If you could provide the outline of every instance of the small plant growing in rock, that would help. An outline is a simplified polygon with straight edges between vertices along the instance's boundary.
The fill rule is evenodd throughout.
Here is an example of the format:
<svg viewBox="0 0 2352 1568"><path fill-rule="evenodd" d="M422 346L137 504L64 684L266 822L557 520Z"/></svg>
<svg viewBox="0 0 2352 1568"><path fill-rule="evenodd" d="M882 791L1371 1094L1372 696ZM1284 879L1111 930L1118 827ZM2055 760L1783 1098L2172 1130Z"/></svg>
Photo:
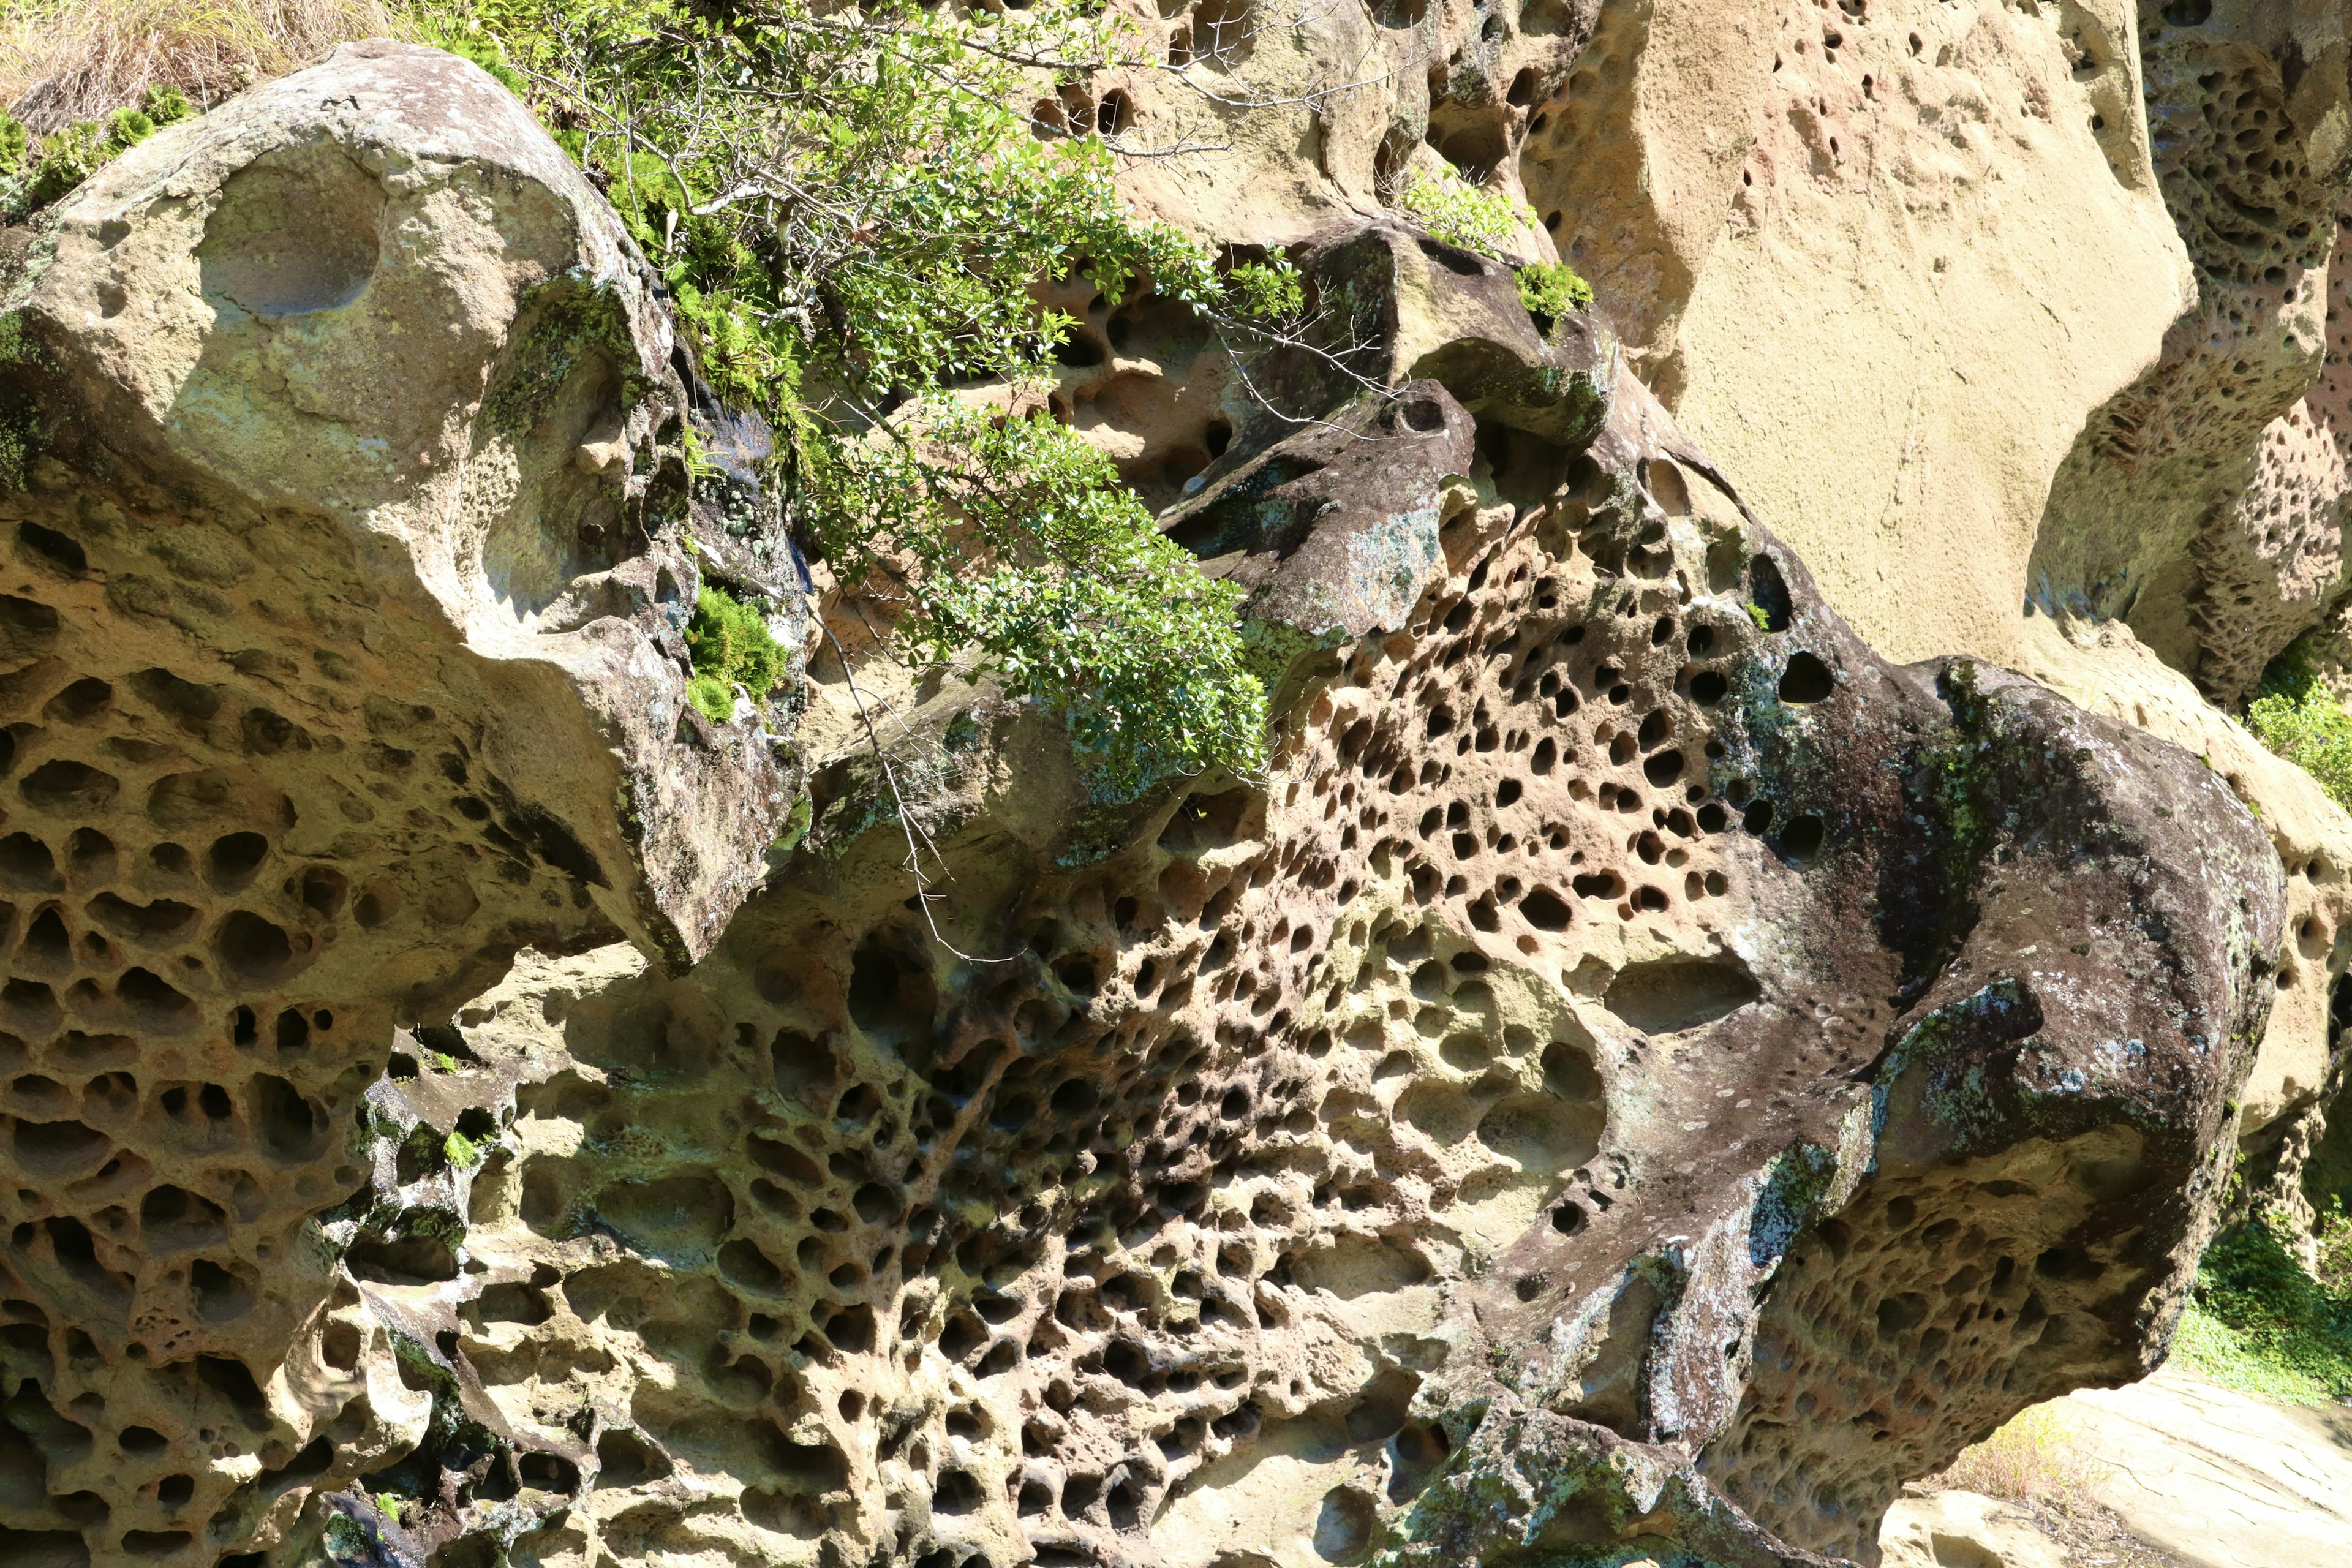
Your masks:
<svg viewBox="0 0 2352 1568"><path fill-rule="evenodd" d="M1518 268L1517 275L1517 290L1522 302L1537 321L1539 330L1549 332L1553 322L1569 312L1588 308L1593 300L1592 288L1565 262L1538 263Z"/></svg>
<svg viewBox="0 0 2352 1568"><path fill-rule="evenodd" d="M1477 188L1456 175L1435 176L1417 172L1407 181L1399 202L1402 210L1419 223L1433 237L1466 249L1490 253L1532 221L1532 215L1507 197Z"/></svg>
<svg viewBox="0 0 2352 1568"><path fill-rule="evenodd" d="M481 1162L483 1155L479 1147L461 1131L452 1131L444 1141L444 1152L452 1167L460 1170L470 1169Z"/></svg>
<svg viewBox="0 0 2352 1568"><path fill-rule="evenodd" d="M1150 294L1233 348L1280 337L1302 294L1287 263L1234 258L1127 207L1114 184L1116 141L1024 111L1039 71L1078 85L1096 71L1160 63L1129 19L1077 0L991 10L879 0L843 14L808 0L760 0L717 8L677 0L412 0L415 32L482 64L530 108L605 192L664 282L704 375L729 402L763 414L777 435L772 476L797 531L902 651L931 666L977 651L981 671L1066 717L1107 796L1215 765L1250 773L1263 762L1264 693L1249 671L1231 590L1205 581L1108 462L1048 406L1071 317L1036 303L1037 279L1081 280L1112 305ZM762 695L775 678L747 623L707 604L698 608L693 701L714 718L732 708L732 682Z"/></svg>
<svg viewBox="0 0 2352 1568"><path fill-rule="evenodd" d="M732 712L735 688L740 684L756 702L765 698L786 669L786 651L775 640L757 607L740 601L723 590L706 584L698 594L696 612L685 633L694 668L688 697L698 710L716 721L725 722Z"/></svg>
<svg viewBox="0 0 2352 1568"><path fill-rule="evenodd" d="M158 129L194 116L195 109L176 87L150 85L137 104L120 108L104 116L74 121L35 140L16 119L0 111L0 214L15 222L70 193L107 163L153 134Z"/></svg>

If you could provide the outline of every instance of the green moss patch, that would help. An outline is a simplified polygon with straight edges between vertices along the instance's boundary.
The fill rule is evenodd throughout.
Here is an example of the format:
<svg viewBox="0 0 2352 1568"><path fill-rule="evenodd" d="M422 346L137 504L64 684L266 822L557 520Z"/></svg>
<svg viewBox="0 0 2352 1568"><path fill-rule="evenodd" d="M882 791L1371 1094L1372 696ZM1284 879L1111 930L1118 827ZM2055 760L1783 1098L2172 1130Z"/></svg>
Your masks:
<svg viewBox="0 0 2352 1568"><path fill-rule="evenodd" d="M772 637L760 610L715 587L704 585L698 594L697 610L686 634L694 672L688 685L688 699L700 712L716 721L726 722L732 714L735 687L742 686L755 701L764 700L785 672L787 652Z"/></svg>

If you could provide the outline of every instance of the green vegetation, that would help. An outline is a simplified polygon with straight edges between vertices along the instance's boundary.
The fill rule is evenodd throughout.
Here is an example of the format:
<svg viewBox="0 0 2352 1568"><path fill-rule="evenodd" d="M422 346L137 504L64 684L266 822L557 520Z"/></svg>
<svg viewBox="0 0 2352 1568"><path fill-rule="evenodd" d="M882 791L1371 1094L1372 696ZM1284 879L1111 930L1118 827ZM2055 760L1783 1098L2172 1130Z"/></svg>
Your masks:
<svg viewBox="0 0 2352 1568"><path fill-rule="evenodd" d="M2174 1344L2175 1356L2218 1384L2286 1404L2315 1405L2352 1396L2352 1220L2339 1212L2323 1221L2320 1278L2305 1271L2272 1222L2260 1218L2228 1230L2210 1247L2200 1265L2194 1293Z"/></svg>
<svg viewBox="0 0 2352 1568"><path fill-rule="evenodd" d="M2273 752L2304 768L2337 804L2352 808L2352 717L2336 695L2320 681L2298 648L2291 648L2266 670L2259 694L2248 709L2247 721L2254 734Z"/></svg>
<svg viewBox="0 0 2352 1568"><path fill-rule="evenodd" d="M725 722L732 713L735 686L741 685L755 702L765 699L783 674L787 665L786 651L774 640L760 610L707 584L699 591L697 610L685 633L694 669L688 694L696 708L715 721Z"/></svg>
<svg viewBox="0 0 2352 1568"><path fill-rule="evenodd" d="M76 188L105 163L154 133L159 128L191 117L197 111L175 87L150 86L137 105L119 108L105 116L74 121L44 136L33 138L23 125L0 110L0 221L19 222L35 208L54 202Z"/></svg>
<svg viewBox="0 0 2352 1568"><path fill-rule="evenodd" d="M447 1134L443 1146L444 1152L450 1165L457 1170L469 1169L480 1163L484 1156L479 1147L461 1131L454 1131Z"/></svg>
<svg viewBox="0 0 2352 1568"><path fill-rule="evenodd" d="M1149 293L1192 310L1233 350L1245 353L1288 331L1303 302L1289 265L1221 253L1171 226L1140 218L1116 194L1111 146L1015 107L1086 86L1106 68L1159 68L1162 42L1087 0L995 11L877 0L848 11L810 0L408 0L394 13L405 32L475 59L526 103L609 196L666 285L705 376L727 400L766 416L779 437L772 475L797 537L925 663L978 649L982 672L1066 715L1106 797L1217 765L1246 773L1263 765L1265 693L1245 662L1234 586L1204 580L1102 458L1051 411L1057 351L1076 322L1034 298L1037 279L1078 279L1114 304ZM20 213L58 197L173 112L163 97L26 144L8 179ZM707 713L731 704L730 679L761 694L773 685L698 660L694 701ZM722 635L723 659L754 657Z"/></svg>
<svg viewBox="0 0 2352 1568"><path fill-rule="evenodd" d="M1535 263L1517 269L1517 286L1522 303L1547 331L1550 321L1573 310L1588 308L1593 300L1593 289L1566 262Z"/></svg>
<svg viewBox="0 0 2352 1568"><path fill-rule="evenodd" d="M798 531L846 587L887 608L904 650L930 664L973 648L1007 689L1064 711L1106 795L1124 795L1165 774L1261 765L1264 694L1244 664L1234 587L1202 579L1100 456L1047 411L1055 353L1075 321L1034 302L1035 279L1076 278L1112 302L1150 291L1191 308L1237 348L1282 327L1301 301L1289 268L1227 256L1127 209L1113 188L1113 153L1099 137L1044 134L1016 105L1141 53L1132 24L1069 0L996 14L877 0L851 13L802 0L419 0L417 32L481 63L525 100L606 191L668 287L707 376L728 399L762 413L779 432L776 478ZM695 700L709 713L722 697L715 667Z"/></svg>
<svg viewBox="0 0 2352 1568"><path fill-rule="evenodd" d="M1480 189L1454 175L1433 176L1417 172L1407 181L1398 205L1434 237L1464 248L1491 253L1505 240L1534 222L1533 215L1509 198Z"/></svg>

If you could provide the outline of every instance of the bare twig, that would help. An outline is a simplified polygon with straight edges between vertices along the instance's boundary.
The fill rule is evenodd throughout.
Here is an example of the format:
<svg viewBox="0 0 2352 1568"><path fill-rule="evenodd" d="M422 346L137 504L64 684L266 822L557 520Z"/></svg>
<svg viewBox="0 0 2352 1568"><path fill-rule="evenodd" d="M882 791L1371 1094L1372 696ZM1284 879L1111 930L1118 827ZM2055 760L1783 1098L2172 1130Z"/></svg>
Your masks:
<svg viewBox="0 0 2352 1568"><path fill-rule="evenodd" d="M938 926L930 906L940 896L930 891L931 880L922 867L925 851L944 869L946 862L926 828L920 827L901 790L889 754L877 734L845 647L825 623L818 606L803 595L806 610L834 649L871 750L880 769L908 848L907 866L916 883L916 900L934 941L958 960L976 963L1003 963L1013 962L1018 953L995 958L968 953L949 942Z"/></svg>

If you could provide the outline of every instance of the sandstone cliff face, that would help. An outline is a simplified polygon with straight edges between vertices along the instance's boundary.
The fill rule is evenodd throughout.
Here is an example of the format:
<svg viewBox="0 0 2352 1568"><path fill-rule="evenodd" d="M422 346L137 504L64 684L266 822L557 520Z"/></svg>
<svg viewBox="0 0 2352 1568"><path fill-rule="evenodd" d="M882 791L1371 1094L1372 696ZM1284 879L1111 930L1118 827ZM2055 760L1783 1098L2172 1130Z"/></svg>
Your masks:
<svg viewBox="0 0 2352 1568"><path fill-rule="evenodd" d="M1312 224L1255 205L1270 189L1366 211L1395 197L1349 170L1445 163L1535 203L1529 254L1565 256L1590 278L1632 365L1816 573L1832 605L1894 658L1965 651L2021 671L2209 758L2262 817L2290 879L2276 1016L2242 1114L2267 1202L2308 1214L2296 1167L2345 1072L2335 990L2352 959L2352 818L2225 716L2297 634L2333 627L2345 598L2339 415L2345 286L2334 253L2351 156L2343 17L2314 5L1864 5L1436 7L1377 57L1326 40L1247 68L1314 101L1277 132L1237 134L1239 157L1213 180L1139 174L1138 193L1190 222L1239 235L1288 239ZM1245 412L1193 395L1188 421L1107 420L1197 467ZM1122 413L1167 379L1151 348L1074 380L1081 416L1096 386L1118 387ZM1125 84L1148 114L1200 138L1213 113L1149 81ZM1456 104L1480 105L1485 142L1447 142ZM2352 667L2330 631L2322 668Z"/></svg>
<svg viewBox="0 0 2352 1568"><path fill-rule="evenodd" d="M1242 581L1278 711L1275 765L1123 805L1093 799L1055 725L981 686L908 683L891 764L821 744L828 691L813 697L805 839L778 846L799 762L752 722L709 727L685 705L677 626L703 563L784 593L790 545L685 486L674 449L689 395L627 247L593 192L485 77L431 51L365 46L152 141L73 199L17 273L1 391L23 458L0 506L12 552L11 969L13 1201L0 1542L31 1562L597 1563L661 1556L806 1563L1868 1563L1895 1490L2030 1401L2148 1370L2217 1209L2231 1120L2284 972L2280 859L2222 772L1974 658L1893 666L1850 628L1743 478L1667 412L1728 383L1702 346L1803 235L1886 237L1881 170L1962 226L1993 176L2103 161L2084 230L2148 239L2148 270L2082 294L2084 314L2154 301L2143 348L2048 349L2034 395L2083 411L1969 494L2014 502L2148 356L2186 292L2137 135L2126 18L1992 11L1933 19L1731 16L1719 49L1693 14L1457 5L1250 28L1204 66L1264 93L1250 153L1198 175L1152 163L1138 194L1235 242L1296 244L1333 335L1257 366L1262 403L1148 297L1070 301L1099 354L1055 389L1210 569ZM1539 325L1499 267L1379 216L1415 162L1437 159L1537 197L1524 252L1580 254L1612 309ZM1947 105L1960 126L1838 174L1855 131L1825 86L1858 66L1914 120ZM1114 91L1154 136L1228 111L1156 75L1057 97L1065 126ZM935 939L907 872L905 816L951 868ZM1771 198L1780 216L1710 237L1709 204ZM2026 542L1942 500L1956 541ZM1977 332L2032 313L1988 283ZM1229 40L1211 6L1153 26ZM2078 231L2016 267L2042 285ZM2053 667L2110 668L2060 636Z"/></svg>
<svg viewBox="0 0 2352 1568"><path fill-rule="evenodd" d="M1899 658L1964 650L2028 674L2207 756L2261 815L2289 878L2291 941L2278 953L2279 1016L2243 1107L2247 1144L2265 1164L2287 1154L2272 1199L2299 1207L2293 1157L2344 1071L2333 993L2347 966L2352 820L2228 719L2268 662L2301 633L2323 631L2322 668L2342 671L2344 462L2339 437L2345 289L2336 255L2351 157L2343 16L2305 5L1898 5L1871 4L1580 7L1555 42L1550 11L1448 13L1429 47L1483 71L1505 151L1457 163L1532 200L1548 241L1587 275L1642 377L1816 573L1830 601L1881 650ZM1390 119L1408 131L1426 97L1389 78Z"/></svg>

